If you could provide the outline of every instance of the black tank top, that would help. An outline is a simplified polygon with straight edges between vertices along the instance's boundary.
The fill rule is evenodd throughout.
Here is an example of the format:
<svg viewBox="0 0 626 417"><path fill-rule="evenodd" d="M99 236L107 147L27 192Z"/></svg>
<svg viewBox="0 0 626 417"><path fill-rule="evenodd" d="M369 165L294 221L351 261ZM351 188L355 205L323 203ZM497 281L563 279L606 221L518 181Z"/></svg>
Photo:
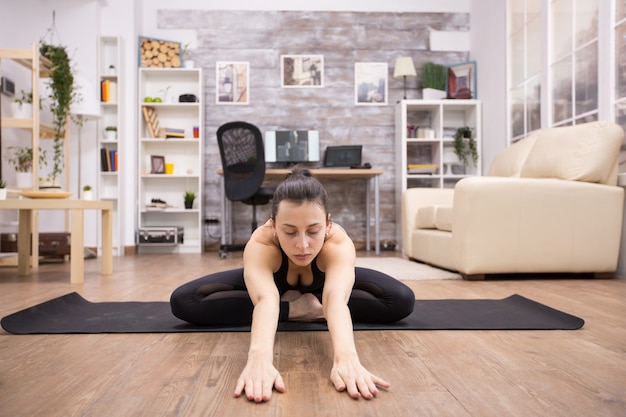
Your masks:
<svg viewBox="0 0 626 417"><path fill-rule="evenodd" d="M317 266L317 256L311 263L311 269L313 277L313 282L307 286L298 285L294 286L287 282L287 277L289 265L288 258L286 254L281 247L282 261L280 268L274 274L274 280L281 295L288 290L296 290L305 293L316 293L322 291L325 279L325 273L320 270Z"/></svg>

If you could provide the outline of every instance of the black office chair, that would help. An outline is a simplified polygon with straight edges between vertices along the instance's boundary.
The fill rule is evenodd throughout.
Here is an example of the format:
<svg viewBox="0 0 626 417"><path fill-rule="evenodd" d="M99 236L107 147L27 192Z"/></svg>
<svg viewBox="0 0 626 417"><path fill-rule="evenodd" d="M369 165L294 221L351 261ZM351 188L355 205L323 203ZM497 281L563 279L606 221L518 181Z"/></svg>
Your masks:
<svg viewBox="0 0 626 417"><path fill-rule="evenodd" d="M231 201L239 201L252 206L253 211L251 226L253 232L257 228L256 205L264 205L269 203L275 193L273 188L262 186L265 175L265 160L263 140L260 130L255 126L246 122L236 121L224 124L218 128L217 137L222 165L224 182L224 194ZM220 250L220 257L224 258L226 253L230 250L241 250L246 245L227 245L223 238Z"/></svg>

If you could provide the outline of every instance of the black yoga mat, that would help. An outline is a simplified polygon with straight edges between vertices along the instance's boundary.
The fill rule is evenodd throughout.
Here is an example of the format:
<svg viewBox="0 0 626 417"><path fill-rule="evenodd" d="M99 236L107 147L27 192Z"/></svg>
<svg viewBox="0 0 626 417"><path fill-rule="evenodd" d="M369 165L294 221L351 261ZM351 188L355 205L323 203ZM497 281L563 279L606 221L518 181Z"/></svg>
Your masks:
<svg viewBox="0 0 626 417"><path fill-rule="evenodd" d="M168 302L105 302L93 303L86 300L77 293L71 293L6 316L1 321L2 327L8 332L16 334L62 334L85 333L163 333L186 332L226 332L249 331L251 326L231 326L215 327L193 326L173 316ZM382 324L354 323L354 330L551 330L555 329L572 330L581 328L585 323L582 319L554 309L519 295L513 295L500 300L472 299L416 300L414 312L406 318L398 322ZM279 324L279 331L315 331L328 329L325 323L284 322Z"/></svg>

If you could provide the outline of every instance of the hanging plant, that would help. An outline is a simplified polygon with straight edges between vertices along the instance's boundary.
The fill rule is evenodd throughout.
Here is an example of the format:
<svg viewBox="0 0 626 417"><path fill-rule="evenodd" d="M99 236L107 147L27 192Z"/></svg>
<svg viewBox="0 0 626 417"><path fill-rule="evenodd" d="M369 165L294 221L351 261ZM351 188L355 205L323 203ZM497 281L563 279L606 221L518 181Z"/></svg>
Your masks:
<svg viewBox="0 0 626 417"><path fill-rule="evenodd" d="M72 71L70 59L64 46L53 45L45 43L41 43L40 48L40 54L51 61L51 72L49 85L51 91L49 96L50 102L50 108L53 118L54 139L53 150L53 165L50 176L54 181L63 170L63 155L65 131L70 113L70 106L77 94L74 82L74 76Z"/></svg>
<svg viewBox="0 0 626 417"><path fill-rule="evenodd" d="M477 166L478 156L477 144L473 136L473 132L471 128L467 126L456 129L453 145L455 154L457 155L460 161L464 163L464 165L469 166L471 160L471 164L475 167Z"/></svg>

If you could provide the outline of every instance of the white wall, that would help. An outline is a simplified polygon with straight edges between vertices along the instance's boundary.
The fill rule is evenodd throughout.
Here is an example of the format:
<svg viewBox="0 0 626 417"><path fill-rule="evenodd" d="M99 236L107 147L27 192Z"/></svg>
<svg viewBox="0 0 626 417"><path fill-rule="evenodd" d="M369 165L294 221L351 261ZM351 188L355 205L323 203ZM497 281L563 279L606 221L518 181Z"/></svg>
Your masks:
<svg viewBox="0 0 626 417"><path fill-rule="evenodd" d="M477 62L477 87L478 97L483 103L483 124L482 163L483 173L486 174L496 153L507 146L507 116L506 109L507 77L506 70L507 66L506 53L506 2L501 0L472 0L470 11L470 57Z"/></svg>

